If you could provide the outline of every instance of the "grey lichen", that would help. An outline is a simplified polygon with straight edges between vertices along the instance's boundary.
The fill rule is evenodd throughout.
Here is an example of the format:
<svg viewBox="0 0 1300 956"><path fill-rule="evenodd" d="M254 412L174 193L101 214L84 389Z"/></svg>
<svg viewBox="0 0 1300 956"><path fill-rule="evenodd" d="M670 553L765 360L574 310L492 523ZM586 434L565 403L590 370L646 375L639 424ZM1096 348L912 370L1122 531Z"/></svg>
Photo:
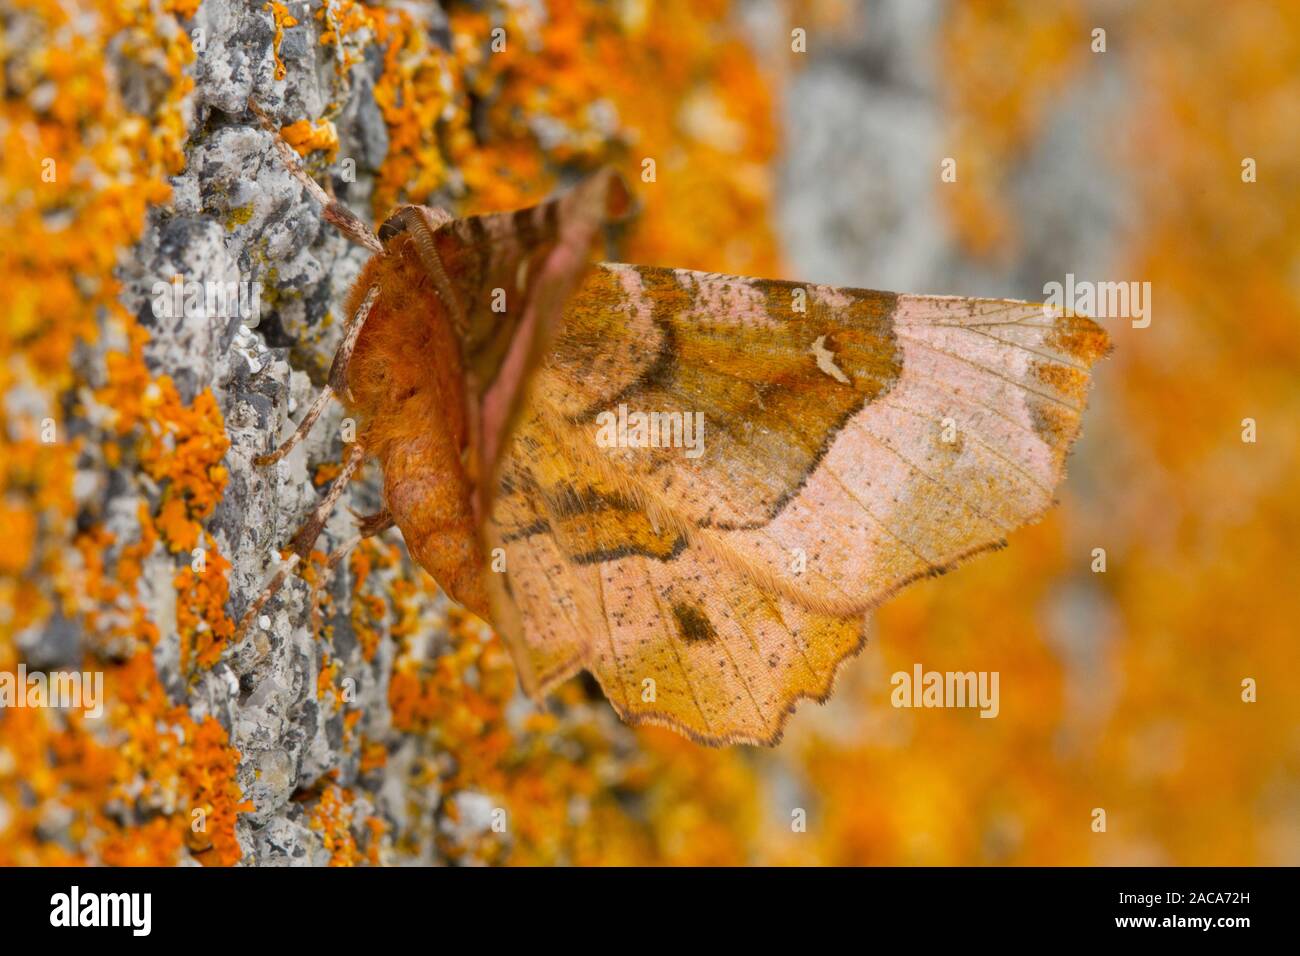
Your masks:
<svg viewBox="0 0 1300 956"><path fill-rule="evenodd" d="M341 460L344 451L337 405L325 414L309 440L272 468L252 463L286 436L314 397L342 330L341 303L367 255L322 222L320 207L291 176L247 106L250 97L281 123L319 117L336 96L345 97L334 121L344 156L355 160L355 177L328 176L328 188L363 216L369 208L374 174L388 152L387 130L372 96L379 58L363 57L341 79L331 48L317 42L317 22L309 16L285 32L277 50L286 76L277 81L273 14L256 4L205 0L193 24L205 42L192 68L195 81L185 170L173 179L171 204L152 210L142 240L122 261L123 301L150 333L144 355L151 374L171 376L186 402L207 388L218 402L231 446L223 462L229 476L224 496L206 526L230 564L228 616L237 620L277 568L281 549L326 490L311 481L316 466ZM158 550L146 560L141 587L161 635L153 657L161 680L174 702L185 702L195 720L210 715L220 722L241 757L237 781L254 809L238 818L238 836L245 864L312 865L330 861L321 834L306 823L314 789L328 782L350 787L358 783L362 739L398 747L383 771L372 771L352 806L359 819L372 815L396 821L405 833L432 828L436 786L414 801L405 778L421 744L397 741L388 720L387 691L394 647L384 641L368 662L350 624L353 583L344 561L328 583L330 639L312 633L306 581L294 577L263 611L256 626L211 668L183 674L170 557ZM177 276L201 282L261 284L255 315L158 317L152 306L154 285ZM136 500L150 496L139 475L115 477L105 506L109 529L125 542L138 538ZM316 547L327 552L351 537L354 519L340 506ZM385 852L385 862L433 862L432 838ZM378 492L371 483L348 493L343 503L372 511ZM351 734L333 697L343 693L363 717ZM327 661L337 668L340 689L318 695L320 671ZM439 626L430 600L429 629Z"/></svg>

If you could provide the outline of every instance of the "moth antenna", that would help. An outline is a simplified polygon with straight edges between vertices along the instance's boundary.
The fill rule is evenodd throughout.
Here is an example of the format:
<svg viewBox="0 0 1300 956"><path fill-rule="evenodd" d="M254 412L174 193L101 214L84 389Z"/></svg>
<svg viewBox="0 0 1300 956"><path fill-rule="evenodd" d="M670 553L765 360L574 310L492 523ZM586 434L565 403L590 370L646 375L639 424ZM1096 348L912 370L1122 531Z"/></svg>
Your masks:
<svg viewBox="0 0 1300 956"><path fill-rule="evenodd" d="M281 460L306 437L328 403L334 396L334 390L327 383L293 434L272 452L253 459L255 465L261 467L272 465Z"/></svg>
<svg viewBox="0 0 1300 956"><path fill-rule="evenodd" d="M294 569L299 561L299 556L295 553L288 558L284 565L272 578L250 605L238 622L232 640L236 643L241 640L267 602L277 593Z"/></svg>
<svg viewBox="0 0 1300 956"><path fill-rule="evenodd" d="M307 558L316 539L320 535L329 516L345 489L352 475L364 460L365 452L359 443L351 445L342 469L330 488L326 496L320 503L309 518L289 542L290 549L303 560Z"/></svg>
<svg viewBox="0 0 1300 956"><path fill-rule="evenodd" d="M248 106L263 128L272 136L274 145L287 169L324 208L323 218L337 228L346 238L379 254L384 254L383 245L370 227L344 205L328 195L322 187L305 171L297 154L283 137L268 115L249 97Z"/></svg>

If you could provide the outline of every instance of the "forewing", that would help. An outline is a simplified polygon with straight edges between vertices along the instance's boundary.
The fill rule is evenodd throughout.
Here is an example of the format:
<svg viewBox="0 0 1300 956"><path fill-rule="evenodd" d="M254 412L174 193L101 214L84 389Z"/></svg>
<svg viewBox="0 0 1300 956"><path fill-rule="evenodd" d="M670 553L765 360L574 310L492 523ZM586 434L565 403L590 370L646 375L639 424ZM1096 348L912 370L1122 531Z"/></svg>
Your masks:
<svg viewBox="0 0 1300 956"><path fill-rule="evenodd" d="M530 660L531 690L543 689L583 666L593 671L625 717L665 722L707 742L774 741L796 698L826 694L837 663L859 646L862 614L909 581L994 546L1049 507L1083 409L1090 367L1109 348L1105 334L1093 322L1022 302L910 296L603 264L580 289L536 385L529 418L512 445L489 532L509 557L496 600L518 602L516 644ZM641 447L599 440L600 416L622 405L630 411L702 413L705 425L702 453L693 459L680 447ZM654 701L644 701L639 681L654 680Z"/></svg>

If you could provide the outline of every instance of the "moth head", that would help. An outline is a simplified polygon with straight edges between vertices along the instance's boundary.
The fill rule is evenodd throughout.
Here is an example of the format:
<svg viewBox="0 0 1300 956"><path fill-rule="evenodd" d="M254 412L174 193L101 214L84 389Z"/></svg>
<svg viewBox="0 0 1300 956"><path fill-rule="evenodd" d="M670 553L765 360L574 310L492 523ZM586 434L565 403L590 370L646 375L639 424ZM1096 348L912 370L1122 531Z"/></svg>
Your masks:
<svg viewBox="0 0 1300 956"><path fill-rule="evenodd" d="M380 227L377 234L387 251L391 242L399 236L408 235L419 244L426 240L431 240L433 232L455 218L449 211L441 207L433 207L421 205L406 205L397 208Z"/></svg>

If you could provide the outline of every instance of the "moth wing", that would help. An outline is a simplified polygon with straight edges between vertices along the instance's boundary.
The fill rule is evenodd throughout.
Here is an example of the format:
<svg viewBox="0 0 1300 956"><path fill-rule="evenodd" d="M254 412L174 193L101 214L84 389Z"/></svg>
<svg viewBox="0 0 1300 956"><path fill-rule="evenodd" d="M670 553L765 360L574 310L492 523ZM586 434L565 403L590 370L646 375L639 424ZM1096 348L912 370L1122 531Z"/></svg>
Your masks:
<svg viewBox="0 0 1300 956"><path fill-rule="evenodd" d="M757 585L746 572L671 528L660 527L610 485L594 479L567 455L554 434L536 415L521 421L495 510L491 537L505 553L507 573L492 576L496 602L509 602L498 628L515 647L526 689L540 696L582 668L591 671L624 721L666 725L702 743L775 743L796 703L805 696L823 700L829 695L838 664L863 646L864 616L827 616Z"/></svg>
<svg viewBox="0 0 1300 956"><path fill-rule="evenodd" d="M1055 502L1055 492L1065 474L1065 458L1080 430L1093 364L1110 350L1108 336L1091 320L1023 302L900 295L892 318L903 370L893 386L849 419L791 500L766 525L716 532L720 546L732 549L774 578L778 586L797 592L815 606L841 611L870 609L914 579L947 571L968 556L1005 545L1009 533L1038 520ZM800 573L791 571L792 558L800 558Z"/></svg>
<svg viewBox="0 0 1300 956"><path fill-rule="evenodd" d="M452 219L433 231L434 260L444 272L449 308L460 336L469 397L480 513L486 513L497 460L527 390L527 383L559 326L566 301L588 267L592 246L604 223L624 217L631 203L626 185L617 173L606 168L556 198L522 210Z"/></svg>
<svg viewBox="0 0 1300 956"><path fill-rule="evenodd" d="M1105 333L1091 321L1024 302L910 296L603 264L583 283L534 389L533 416L514 440L489 530L509 559L493 602L512 603L513 638L529 690L544 690L582 666L592 670L624 717L668 723L705 742L774 741L795 699L826 694L837 664L860 645L861 615L908 582L1004 542L1006 533L1039 517L1049 507L1082 414L1090 367L1109 348ZM600 440L601 417L618 408L702 414L705 426L701 455L690 459L681 447L640 447ZM768 664L765 682L743 663L745 632ZM625 681L640 673L656 682L655 702L644 701ZM711 642L693 643L686 631L724 636L733 664ZM747 696L752 692L766 715L762 723Z"/></svg>
<svg viewBox="0 0 1300 956"><path fill-rule="evenodd" d="M1109 348L1107 336L1093 321L1038 304L1007 300L917 296L601 263L577 292L535 388L537 407L585 471L603 476L650 513L751 568L773 587L841 615L869 609L904 582L945 569L969 554L1000 544L1009 532L1037 518L1051 505L1069 447L1079 431L1092 366Z"/></svg>

